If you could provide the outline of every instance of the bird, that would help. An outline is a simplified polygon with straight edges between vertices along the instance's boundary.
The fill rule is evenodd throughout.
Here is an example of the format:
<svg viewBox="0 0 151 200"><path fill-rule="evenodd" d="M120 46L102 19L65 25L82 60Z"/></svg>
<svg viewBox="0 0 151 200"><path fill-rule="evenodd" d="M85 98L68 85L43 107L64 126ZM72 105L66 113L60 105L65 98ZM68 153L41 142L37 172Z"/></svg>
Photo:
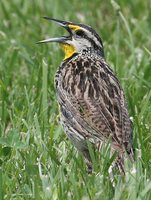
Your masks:
<svg viewBox="0 0 151 200"><path fill-rule="evenodd" d="M132 123L129 116L127 102L123 90L117 77L106 61L104 53L104 48L102 40L98 33L91 27L81 23L77 23L46 17L44 19L55 22L62 27L68 32L69 35L45 39L38 42L38 44L53 42L59 43L64 52L65 56L58 69L55 75L55 81L56 95L60 110L61 115L60 117L61 123L68 138L83 156L87 167L88 173L92 173L93 169L93 164L88 145L89 141L95 151L100 151L102 144L106 144L110 138L111 144L111 152L116 154L115 164L121 174L125 174L124 161L127 154L131 161L134 159L133 143L132 140L133 132Z"/></svg>

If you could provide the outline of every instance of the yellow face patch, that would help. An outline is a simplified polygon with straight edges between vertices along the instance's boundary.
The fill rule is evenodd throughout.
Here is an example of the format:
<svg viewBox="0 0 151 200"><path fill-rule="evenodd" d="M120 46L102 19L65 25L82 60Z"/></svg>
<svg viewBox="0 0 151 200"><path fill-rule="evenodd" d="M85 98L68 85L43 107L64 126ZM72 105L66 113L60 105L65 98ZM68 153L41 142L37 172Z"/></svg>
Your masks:
<svg viewBox="0 0 151 200"><path fill-rule="evenodd" d="M69 24L68 27L71 29L76 30L80 30L82 28L77 25L73 25Z"/></svg>
<svg viewBox="0 0 151 200"><path fill-rule="evenodd" d="M64 60L70 57L76 52L74 46L67 44L60 44L60 45L63 50L65 54Z"/></svg>

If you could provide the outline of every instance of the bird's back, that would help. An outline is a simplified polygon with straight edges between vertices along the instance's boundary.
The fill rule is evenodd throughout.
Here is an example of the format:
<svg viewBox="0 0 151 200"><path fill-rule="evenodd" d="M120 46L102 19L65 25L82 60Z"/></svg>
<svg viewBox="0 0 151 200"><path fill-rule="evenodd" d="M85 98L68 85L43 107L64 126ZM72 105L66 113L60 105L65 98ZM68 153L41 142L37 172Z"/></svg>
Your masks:
<svg viewBox="0 0 151 200"><path fill-rule="evenodd" d="M126 151L128 154L132 154L132 144L131 140L132 136L132 129L123 92L116 77L113 72L106 63L105 60L98 55L91 53L82 53L84 54L74 56L70 59L63 62L58 71L56 75L56 84L58 100L61 108L62 117L62 121L65 128L66 133L77 147L80 150L86 146L84 143L85 139L89 139L92 143L96 144L97 141L106 142L110 137L112 141L112 149L122 153Z"/></svg>

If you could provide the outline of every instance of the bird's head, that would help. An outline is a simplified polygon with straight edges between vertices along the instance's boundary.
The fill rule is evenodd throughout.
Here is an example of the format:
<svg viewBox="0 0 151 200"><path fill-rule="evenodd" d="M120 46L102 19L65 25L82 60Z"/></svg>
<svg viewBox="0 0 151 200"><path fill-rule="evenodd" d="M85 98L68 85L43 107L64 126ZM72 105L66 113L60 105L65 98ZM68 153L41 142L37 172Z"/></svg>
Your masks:
<svg viewBox="0 0 151 200"><path fill-rule="evenodd" d="M101 39L94 29L93 29L89 26L83 24L70 22L64 21L46 17L44 17L45 19L53 21L65 28L68 31L69 35L67 36L58 37L54 38L49 38L38 42L38 44L42 43L55 42L59 42L64 51L65 55L65 59L69 58L75 53L79 53L85 50L90 50L95 51L101 55L103 58L104 54L103 49L103 45Z"/></svg>

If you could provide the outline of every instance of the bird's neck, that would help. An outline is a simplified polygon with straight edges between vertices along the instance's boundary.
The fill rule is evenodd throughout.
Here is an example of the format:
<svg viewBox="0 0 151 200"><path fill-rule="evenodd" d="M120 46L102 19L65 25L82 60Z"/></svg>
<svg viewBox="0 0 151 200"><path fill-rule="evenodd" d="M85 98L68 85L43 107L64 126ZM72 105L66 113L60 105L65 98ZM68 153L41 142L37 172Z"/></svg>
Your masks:
<svg viewBox="0 0 151 200"><path fill-rule="evenodd" d="M82 50L81 53L83 55L91 55L96 54L102 57L104 57L104 53L103 49L97 49L90 47L87 48Z"/></svg>
<svg viewBox="0 0 151 200"><path fill-rule="evenodd" d="M65 62L66 62L70 60L76 56L78 55L87 56L96 55L101 57L104 58L104 52L102 48L102 50L100 49L95 49L91 47L85 48L87 49L83 49L79 52L76 52L74 48L73 50L72 47L67 46L63 45L65 46L62 46L65 53L64 63Z"/></svg>

